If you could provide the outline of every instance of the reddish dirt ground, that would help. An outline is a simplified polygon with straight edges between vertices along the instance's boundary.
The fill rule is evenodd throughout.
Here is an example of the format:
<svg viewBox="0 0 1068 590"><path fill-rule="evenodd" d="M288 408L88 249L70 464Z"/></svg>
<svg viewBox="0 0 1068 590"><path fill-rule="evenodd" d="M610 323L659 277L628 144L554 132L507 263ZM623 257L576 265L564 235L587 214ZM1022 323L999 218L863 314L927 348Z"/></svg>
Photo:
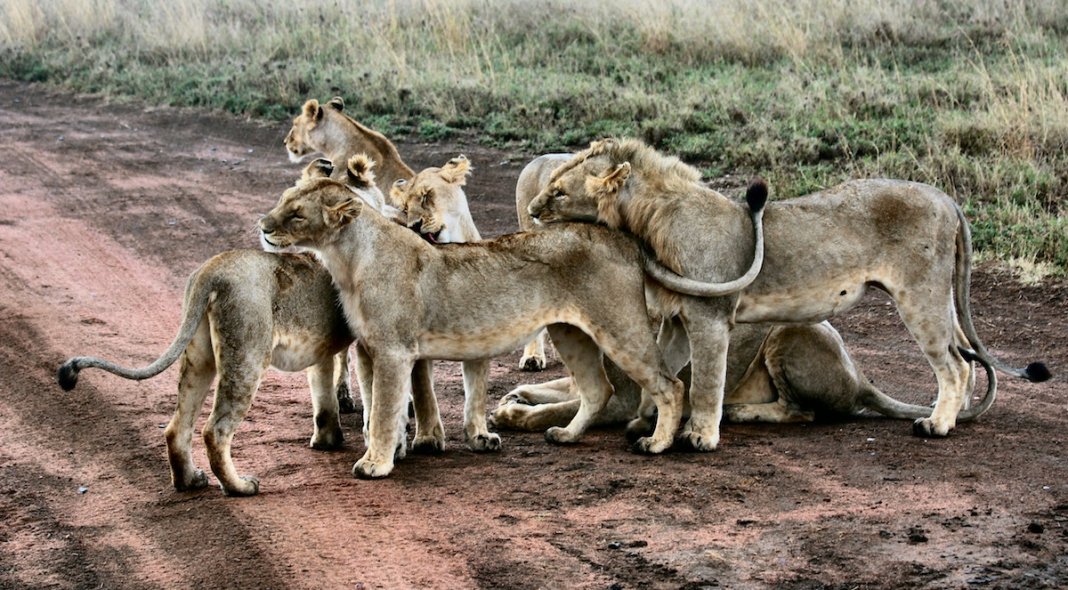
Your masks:
<svg viewBox="0 0 1068 590"><path fill-rule="evenodd" d="M359 414L342 416L347 442L340 452L310 450L311 410L304 375L270 372L234 442L237 468L262 479L260 496L228 499L216 488L177 494L170 485L162 429L174 407L176 369L139 384L88 371L75 391L64 394L55 383L55 369L67 356L92 353L132 365L146 364L165 348L177 327L185 278L200 262L225 249L258 247L253 224L299 173L281 148L286 124L265 125L191 111L118 105L0 81L0 122L4 136L0 181L0 587L7 588L463 588L1039 588L1068 586L1068 393L1062 379L1035 385L1004 377L993 410L940 441L915 438L907 422L878 419L807 425L727 425L719 451L707 454L676 452L651 458L630 453L620 429L596 430L575 447L549 446L538 433L506 433L500 454L475 455L461 444L462 386L456 364L439 362L436 381L449 441L443 456L408 456L385 481L356 481L349 470L363 450ZM991 350L1013 364L1044 358L1056 375L1068 368L1067 284L1021 287L1007 274L982 268L972 281L977 327ZM859 308L835 321L857 361L882 390L924 404L933 398L934 377L885 297L870 294ZM443 144L400 143L400 152L414 168L438 164L463 151L476 168L467 190L476 222L488 236L514 230L513 185L529 154L507 153L456 141ZM516 371L517 354L495 361L491 392L494 400L517 384L547 377ZM203 445L195 439L196 461L206 468ZM559 361L546 374L561 375Z"/></svg>

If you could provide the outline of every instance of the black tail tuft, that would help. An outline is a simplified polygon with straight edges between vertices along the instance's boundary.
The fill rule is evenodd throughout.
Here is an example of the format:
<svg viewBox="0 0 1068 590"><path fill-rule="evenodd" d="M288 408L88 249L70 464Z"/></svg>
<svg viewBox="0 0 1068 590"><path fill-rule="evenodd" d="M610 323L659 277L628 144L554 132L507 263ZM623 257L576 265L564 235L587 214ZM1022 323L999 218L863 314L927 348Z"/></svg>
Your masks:
<svg viewBox="0 0 1068 590"><path fill-rule="evenodd" d="M766 204L768 197L768 187L765 181L761 178L755 178L751 183L746 192L746 200L751 211L756 212L761 210Z"/></svg>
<svg viewBox="0 0 1068 590"><path fill-rule="evenodd" d="M58 370L57 375L59 386L65 391L71 391L77 384L79 370L73 361L69 361L63 364Z"/></svg>
<svg viewBox="0 0 1068 590"><path fill-rule="evenodd" d="M1046 365L1041 362L1034 362L1029 364L1028 364L1024 371L1024 377L1030 381L1035 383L1047 381L1052 377L1052 374Z"/></svg>

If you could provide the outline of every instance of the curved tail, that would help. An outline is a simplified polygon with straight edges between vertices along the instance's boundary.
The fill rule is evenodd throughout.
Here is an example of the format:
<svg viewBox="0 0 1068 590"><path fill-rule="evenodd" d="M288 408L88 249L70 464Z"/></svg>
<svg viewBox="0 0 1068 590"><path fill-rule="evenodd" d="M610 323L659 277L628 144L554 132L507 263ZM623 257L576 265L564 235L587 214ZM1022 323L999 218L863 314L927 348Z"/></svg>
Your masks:
<svg viewBox="0 0 1068 590"><path fill-rule="evenodd" d="M212 290L205 275L198 270L189 280L187 286L183 320L178 332L168 349L155 361L148 366L136 369L127 368L96 357L72 357L60 366L57 373L58 383L63 390L70 391L76 386L80 370L87 368L98 368L127 379L142 380L156 376L174 363L184 351L194 336L212 298Z"/></svg>
<svg viewBox="0 0 1068 590"><path fill-rule="evenodd" d="M959 223L957 235L957 257L954 278L954 288L958 320L972 350L974 358L985 365L988 364L1010 375L1023 378L1033 382L1042 382L1051 378L1052 374L1043 362L1032 362L1022 369L1009 366L994 358L987 350L978 336L973 323L970 307L970 283L972 248L969 225L960 207L954 204Z"/></svg>
<svg viewBox="0 0 1068 590"><path fill-rule="evenodd" d="M684 277L667 268L651 257L645 259L645 272L657 282L672 291L691 296L704 297L719 297L736 293L748 287L756 278L761 270L764 257L764 236L762 218L769 191L763 180L756 180L747 189L746 198L754 228L755 235L754 256L751 266L740 278L724 283L707 283Z"/></svg>
<svg viewBox="0 0 1068 590"><path fill-rule="evenodd" d="M931 415L932 407L905 403L897 400L865 382L858 400L864 408L874 411L891 418L906 419L917 419L926 418ZM996 398L997 382L996 374L993 365L978 357L973 351L961 347L957 348L966 361L977 362L983 366L987 376L987 389L985 395L979 403L960 412L956 418L957 422L964 422L974 420L986 412L992 405Z"/></svg>

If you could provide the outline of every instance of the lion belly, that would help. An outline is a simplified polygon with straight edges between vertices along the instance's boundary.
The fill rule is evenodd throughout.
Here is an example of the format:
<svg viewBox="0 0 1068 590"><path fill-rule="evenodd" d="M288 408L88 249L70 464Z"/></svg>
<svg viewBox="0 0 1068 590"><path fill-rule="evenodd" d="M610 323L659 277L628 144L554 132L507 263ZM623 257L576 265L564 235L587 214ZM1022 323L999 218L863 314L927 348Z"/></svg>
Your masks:
<svg viewBox="0 0 1068 590"><path fill-rule="evenodd" d="M837 281L814 285L795 286L787 289L770 291L743 292L736 309L735 321L742 323L767 323L771 322L802 323L814 323L826 320L853 307L866 291L867 283L855 278L845 278Z"/></svg>
<svg viewBox="0 0 1068 590"><path fill-rule="evenodd" d="M508 320L492 325L485 325L460 331L429 331L421 335L419 341L419 357L430 358L446 360L476 360L506 354L520 348L545 326L555 323L567 323L581 327L585 322L571 314L560 313L556 309L540 313L524 317L500 316Z"/></svg>

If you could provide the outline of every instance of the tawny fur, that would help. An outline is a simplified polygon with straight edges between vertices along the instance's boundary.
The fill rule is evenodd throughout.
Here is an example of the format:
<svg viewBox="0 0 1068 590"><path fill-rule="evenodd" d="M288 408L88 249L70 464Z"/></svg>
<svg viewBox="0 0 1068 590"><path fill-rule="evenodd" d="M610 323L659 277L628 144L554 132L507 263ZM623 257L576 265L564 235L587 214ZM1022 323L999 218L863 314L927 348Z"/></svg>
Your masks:
<svg viewBox="0 0 1068 590"><path fill-rule="evenodd" d="M643 257L635 242L622 234L590 225L561 225L551 230L516 234L484 242L433 247L407 230L393 225L352 197L348 190L331 180L320 179L298 184L283 195L277 206L260 221L264 240L279 247L294 245L315 250L337 283L349 324L361 337L375 362L368 450L353 468L356 476L381 478L393 469L393 455L388 443L395 438L396 414L402 410L402 377L416 359L443 358L464 361L466 406L484 408L488 358L509 351L545 325L557 334L558 350L582 387L582 408L567 428L549 430L546 437L557 442L575 442L612 393L604 376L598 345L653 396L660 419L652 436L637 441L638 450L657 453L670 446L681 412L682 385L663 365L650 324L632 321L645 313ZM491 441L483 414L481 423L470 424L465 433Z"/></svg>
<svg viewBox="0 0 1068 590"><path fill-rule="evenodd" d="M353 155L364 154L376 163L377 176L376 183L383 195L388 195L391 186L397 179L410 179L415 172L403 162L394 144L382 134L362 125L344 113L344 103L340 97L335 97L322 106L315 98L306 101L301 111L293 120L292 126L285 139L284 143L291 160L297 162L318 151L337 166L332 177L342 181L345 173L344 165Z"/></svg>
<svg viewBox="0 0 1068 590"><path fill-rule="evenodd" d="M1039 363L1022 370L1004 366L986 352L972 325L968 302L971 251L969 229L958 206L946 194L924 184L887 180L857 180L810 196L769 204L765 218L767 241L764 270L734 303L685 297L669 303L683 316L694 354L693 413L683 435L694 447L705 450L715 449L722 407L727 337L732 316L735 322L818 322L852 307L870 285L887 291L898 305L899 312L935 370L940 388L931 416L916 421L915 432L929 436L944 436L954 427L974 378L972 367L957 348L972 349L990 373L989 365L1037 381L1049 376ZM591 218L635 233L654 250L665 266L698 280L718 280L741 267L753 239L745 223L742 209L723 196L694 182L695 171L635 140L606 140L592 145L554 173L549 186L530 203L530 212L544 221ZM987 395L992 401L997 383L991 378ZM668 359L669 366L680 368L683 359Z"/></svg>

